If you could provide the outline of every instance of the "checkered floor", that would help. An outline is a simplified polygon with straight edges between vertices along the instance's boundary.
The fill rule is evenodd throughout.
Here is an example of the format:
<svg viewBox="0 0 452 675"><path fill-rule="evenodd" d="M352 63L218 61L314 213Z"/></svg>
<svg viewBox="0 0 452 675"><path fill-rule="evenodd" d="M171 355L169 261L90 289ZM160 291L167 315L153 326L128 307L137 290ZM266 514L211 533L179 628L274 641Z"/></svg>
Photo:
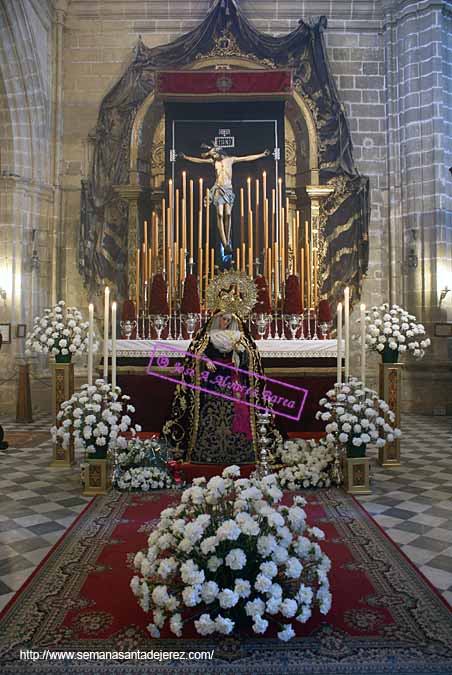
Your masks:
<svg viewBox="0 0 452 675"><path fill-rule="evenodd" d="M360 502L394 541L452 605L452 419L403 415L402 466L396 469L381 469L373 457L372 468L372 495L360 497ZM42 434L51 426L51 419L42 415L36 422L26 425L2 421L11 448L0 453L0 609L4 606L77 516L90 500L82 496L78 470L50 470L51 444ZM36 443L30 442L27 447L27 437L36 438ZM22 440L14 446L13 439Z"/></svg>

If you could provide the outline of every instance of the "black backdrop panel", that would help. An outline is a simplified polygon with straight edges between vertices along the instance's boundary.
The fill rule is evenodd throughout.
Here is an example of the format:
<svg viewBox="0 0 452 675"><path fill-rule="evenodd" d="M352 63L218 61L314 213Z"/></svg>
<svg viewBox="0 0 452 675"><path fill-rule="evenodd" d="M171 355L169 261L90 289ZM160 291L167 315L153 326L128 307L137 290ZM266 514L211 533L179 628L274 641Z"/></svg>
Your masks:
<svg viewBox="0 0 452 675"><path fill-rule="evenodd" d="M204 179L204 189L212 186L215 180L215 174L213 166L206 164L198 164L177 158L173 165L170 161L170 150L200 158L202 151L201 143L209 143L224 135L233 139L234 147L225 147L226 152L232 156L256 154L268 149L272 154L276 146L280 148L280 159L276 162L273 155L256 161L235 164L233 168L233 188L235 195L235 201L232 213L232 242L234 248L240 246L240 188L244 188L245 200L245 222L247 203L247 178L252 177L252 207L255 212L255 180L260 179L261 202L260 209L262 211L262 172L267 171L267 196L271 210L271 189L275 188L277 177L282 177L284 187L284 102L270 102L261 101L237 103L165 103L166 179L174 178L175 188L181 188L181 178L183 170L187 172L187 179L194 179L194 214L198 212L199 177ZM215 223L215 210L212 206L210 235L211 245L215 245L217 255L219 239ZM195 250L198 246L197 237L197 218L195 214ZM262 244L262 212L259 219L260 240ZM245 226L245 240L247 230Z"/></svg>

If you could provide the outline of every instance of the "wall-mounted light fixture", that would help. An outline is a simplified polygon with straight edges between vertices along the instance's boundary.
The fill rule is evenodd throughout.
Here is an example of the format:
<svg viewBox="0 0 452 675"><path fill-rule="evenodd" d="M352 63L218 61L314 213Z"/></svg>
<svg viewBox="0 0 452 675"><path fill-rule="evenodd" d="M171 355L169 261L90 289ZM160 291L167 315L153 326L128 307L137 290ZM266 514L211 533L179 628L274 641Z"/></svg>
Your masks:
<svg viewBox="0 0 452 675"><path fill-rule="evenodd" d="M441 290L440 295L439 301L439 305L440 307L442 303L451 289L448 288L448 286L446 286Z"/></svg>
<svg viewBox="0 0 452 675"><path fill-rule="evenodd" d="M5 306L6 306L6 302L7 294L6 290L4 290L1 286L0 288L0 297L3 301Z"/></svg>

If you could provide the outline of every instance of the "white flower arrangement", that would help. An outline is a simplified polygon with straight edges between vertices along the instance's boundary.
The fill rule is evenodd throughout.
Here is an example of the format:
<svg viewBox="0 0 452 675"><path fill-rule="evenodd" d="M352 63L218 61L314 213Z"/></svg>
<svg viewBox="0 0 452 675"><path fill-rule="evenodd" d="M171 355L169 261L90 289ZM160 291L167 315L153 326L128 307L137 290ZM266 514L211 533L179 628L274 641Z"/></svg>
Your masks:
<svg viewBox="0 0 452 675"><path fill-rule="evenodd" d="M152 637L159 637L161 629L167 624L171 632L180 638L185 623L192 622L200 635L231 634L237 621L249 621L255 633L264 634L272 620L280 626L278 637L285 642L294 636L293 622L305 623L310 617L314 606L318 605L321 613L327 614L331 606L328 573L332 564L317 543L326 537L321 530L306 524L305 499L295 496L291 507L280 505L283 494L274 474L260 478L242 479L238 466L233 466L208 481L204 478L195 478L193 486L183 492L180 505L162 510L159 524L148 538L148 551L136 553L134 564L139 573L132 578L130 586L143 610L152 613L152 623L147 627Z"/></svg>
<svg viewBox="0 0 452 675"><path fill-rule="evenodd" d="M316 418L326 422L326 442L334 444L337 448L346 449L349 456L364 456L367 445L374 444L379 448L401 436L401 431L393 427L395 416L386 402L380 399L375 391L363 386L357 378L351 378L348 382L328 391L325 398L320 399L319 403L325 410L316 412Z"/></svg>
<svg viewBox="0 0 452 675"><path fill-rule="evenodd" d="M87 351L88 343L88 331L89 323L83 321L81 312L75 307L67 307L64 301L60 301L53 308L44 310L44 316L34 318L33 329L26 341L26 354L37 353L52 354L56 356L62 356L77 355ZM97 341L93 341L93 351L97 350L98 345Z"/></svg>
<svg viewBox="0 0 452 675"><path fill-rule="evenodd" d="M279 450L279 457L285 465L277 474L281 487L291 490L298 490L311 487L329 487L333 484L340 485L341 481L341 474L335 445L329 441L322 439L320 441L299 439L292 439L285 442Z"/></svg>
<svg viewBox="0 0 452 675"><path fill-rule="evenodd" d="M115 480L115 485L121 490L137 490L146 491L166 488L167 489L175 487L172 477L166 472L156 467L145 467L133 467L119 474Z"/></svg>
<svg viewBox="0 0 452 675"><path fill-rule="evenodd" d="M408 351L417 359L424 358L425 349L429 347L432 341L426 336L425 326L417 321L416 317L397 305L390 306L386 303L378 307L374 306L366 312L366 348L381 353L387 347L391 350L403 353Z"/></svg>
<svg viewBox="0 0 452 675"><path fill-rule="evenodd" d="M84 384L79 391L75 392L69 401L63 402L57 415L57 425L51 428L51 432L54 442L60 441L63 448L68 448L72 436L74 443L74 448L86 448L87 455L106 456L107 451L127 448L127 440L119 434L130 431L133 435L142 429L138 425L131 429L132 420L129 413L134 413L135 409L129 402L131 397L121 394L121 389L117 386L113 392L111 384L105 383L103 379L97 379L94 385Z"/></svg>
<svg viewBox="0 0 452 675"><path fill-rule="evenodd" d="M113 482L120 490L138 490L147 491L156 489L171 488L175 487L174 480L167 470L167 461L166 449L162 447L157 439L145 439L133 438L128 441L127 446L116 453L116 463Z"/></svg>

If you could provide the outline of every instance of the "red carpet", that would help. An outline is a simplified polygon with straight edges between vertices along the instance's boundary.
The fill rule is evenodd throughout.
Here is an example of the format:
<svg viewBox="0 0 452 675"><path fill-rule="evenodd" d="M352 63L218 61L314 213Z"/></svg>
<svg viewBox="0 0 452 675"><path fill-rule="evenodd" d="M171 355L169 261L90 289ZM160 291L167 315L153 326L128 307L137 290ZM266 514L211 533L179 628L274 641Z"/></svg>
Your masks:
<svg viewBox="0 0 452 675"><path fill-rule="evenodd" d="M19 649L133 650L138 649L215 649L215 659L208 666L179 664L170 671L164 665L127 663L127 668L99 662L89 673L127 673L181 672L228 673L304 675L320 673L337 674L400 673L406 675L433 673L444 675L452 671L452 613L444 601L439 597L354 500L337 490L310 492L308 510L309 521L325 530L327 541L323 547L332 560L331 585L334 605L326 618L318 613L304 626L299 625L298 638L286 644L274 639L242 635L219 639L195 638L195 634L187 630L179 641L168 633L153 641L145 630L150 618L139 608L129 588L130 579L134 573L132 563L135 553L146 545L146 540L162 508L179 499L178 492L142 495L112 494L95 500L4 612L0 620L0 672L25 672L17 657ZM33 665L29 663L26 672L53 673L60 667L55 663ZM85 672L81 663L77 662L77 671Z"/></svg>

